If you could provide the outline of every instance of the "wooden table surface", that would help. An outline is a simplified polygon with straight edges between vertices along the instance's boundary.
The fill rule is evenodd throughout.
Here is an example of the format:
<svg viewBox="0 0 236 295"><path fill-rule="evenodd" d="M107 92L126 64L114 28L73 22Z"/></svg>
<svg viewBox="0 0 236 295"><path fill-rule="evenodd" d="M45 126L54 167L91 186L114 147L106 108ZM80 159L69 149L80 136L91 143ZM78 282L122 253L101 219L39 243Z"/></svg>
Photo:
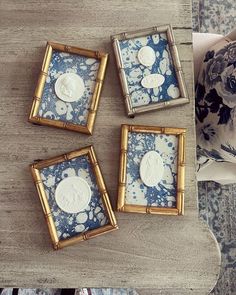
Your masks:
<svg viewBox="0 0 236 295"><path fill-rule="evenodd" d="M0 286L35 287L135 287L143 294L208 294L214 285L218 276L220 259L219 250L213 237L206 226L198 220L197 198L195 174L195 136L194 125L191 5L189 0L163 0L155 1L107 0L103 1L41 0L0 0L0 97L1 101L0 116L1 137L0 154ZM122 213L116 214L120 230L58 251L52 250L48 232L36 191L32 181L28 165L38 158L44 159L70 151L90 144L94 145L114 207L116 201L119 157L120 123L142 124L162 126L187 127L187 152L185 217L158 216ZM93 137L54 128L33 125L27 122L28 115L47 39L86 48L103 50L111 53ZM191 100L191 104L141 115L133 119L126 119L123 102L110 41L110 34L167 23L172 23Z"/></svg>

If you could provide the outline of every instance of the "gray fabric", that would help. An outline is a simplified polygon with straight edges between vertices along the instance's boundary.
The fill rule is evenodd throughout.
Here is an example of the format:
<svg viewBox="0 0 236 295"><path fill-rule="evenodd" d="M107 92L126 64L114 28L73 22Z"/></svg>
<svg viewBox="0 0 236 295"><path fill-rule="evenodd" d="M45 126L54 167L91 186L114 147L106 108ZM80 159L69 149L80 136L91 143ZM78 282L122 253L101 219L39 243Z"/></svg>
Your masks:
<svg viewBox="0 0 236 295"><path fill-rule="evenodd" d="M198 182L199 198L199 210L200 218L204 220L207 223L214 234L220 246L221 251L222 261L220 277L212 293L210 294L219 295L231 295L236 294L236 214L235 216L236 208L236 184L232 185L224 185L224 186L214 182Z"/></svg>
<svg viewBox="0 0 236 295"><path fill-rule="evenodd" d="M236 26L236 0L193 0L193 27L194 31L198 32L209 33L216 33L220 34L225 35L232 31Z"/></svg>

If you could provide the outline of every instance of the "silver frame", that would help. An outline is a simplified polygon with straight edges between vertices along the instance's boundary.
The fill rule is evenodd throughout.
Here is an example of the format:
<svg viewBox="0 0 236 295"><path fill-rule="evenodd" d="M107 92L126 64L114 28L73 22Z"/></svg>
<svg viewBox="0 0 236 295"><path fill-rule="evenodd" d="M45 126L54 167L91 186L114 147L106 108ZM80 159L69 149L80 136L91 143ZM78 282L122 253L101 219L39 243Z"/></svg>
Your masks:
<svg viewBox="0 0 236 295"><path fill-rule="evenodd" d="M173 31L171 25L164 25L160 26L157 26L145 29L122 33L111 36L115 56L121 85L124 98L127 115L134 118L135 114L174 106L189 103L189 98L187 92L186 85L184 81L183 73L177 49L174 38ZM171 55L173 60L174 68L176 73L179 86L180 94L179 98L164 102L154 103L148 105L136 107L132 107L132 104L128 87L128 84L124 68L119 41L124 40L150 35L156 34L157 33L166 33Z"/></svg>

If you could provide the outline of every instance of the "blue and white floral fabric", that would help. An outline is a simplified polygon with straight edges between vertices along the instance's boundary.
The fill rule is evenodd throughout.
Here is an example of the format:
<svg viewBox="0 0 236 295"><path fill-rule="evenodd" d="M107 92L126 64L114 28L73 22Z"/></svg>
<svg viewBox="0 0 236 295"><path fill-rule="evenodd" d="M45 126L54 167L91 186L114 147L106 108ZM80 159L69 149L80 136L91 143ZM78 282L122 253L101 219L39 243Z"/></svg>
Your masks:
<svg viewBox="0 0 236 295"><path fill-rule="evenodd" d="M173 65L173 61L171 56L166 34L164 33L157 33L157 34L126 40L119 41L124 68L128 84L128 87L131 98L132 106L135 107L166 101L177 98L180 96L177 79ZM151 66L145 66L141 64L138 59L138 51L144 46L150 46L154 51L156 55L155 63ZM162 74L165 80L163 86L148 89L141 86L141 79L151 74Z"/></svg>
<svg viewBox="0 0 236 295"><path fill-rule="evenodd" d="M202 164L210 161L208 159L222 162L224 161L236 163L236 42L230 42L225 40L225 39L214 46L206 53L196 87L196 116L197 138L198 162Z"/></svg>
<svg viewBox="0 0 236 295"><path fill-rule="evenodd" d="M88 157L86 156L80 156L80 157L41 169L40 173L46 193L59 239L63 240L79 234L102 226L108 224L108 220L99 190L96 181L94 173ZM55 190L60 181L70 176L78 176L84 179L89 185L92 193L90 202L85 210L75 214L70 214L63 211L59 208L55 200Z"/></svg>
<svg viewBox="0 0 236 295"><path fill-rule="evenodd" d="M149 133L145 133L129 132L128 137L127 167L126 204L162 207L176 207L177 179L177 161L178 139L176 135L169 135ZM139 170L141 160L144 155L151 150L158 152L162 159L164 164L164 173L161 181L155 187L148 187L141 181Z"/></svg>
<svg viewBox="0 0 236 295"><path fill-rule="evenodd" d="M94 89L98 70L100 64L99 60L92 58L88 58L80 55L56 51L54 50L52 54L51 62L49 68L38 113L38 116L49 119L62 121L84 126L86 126L89 107ZM79 75L83 79L85 86L85 90L83 96L78 101L72 102L65 102L59 99L58 98L55 92L55 83L58 77L65 73L74 73Z"/></svg>

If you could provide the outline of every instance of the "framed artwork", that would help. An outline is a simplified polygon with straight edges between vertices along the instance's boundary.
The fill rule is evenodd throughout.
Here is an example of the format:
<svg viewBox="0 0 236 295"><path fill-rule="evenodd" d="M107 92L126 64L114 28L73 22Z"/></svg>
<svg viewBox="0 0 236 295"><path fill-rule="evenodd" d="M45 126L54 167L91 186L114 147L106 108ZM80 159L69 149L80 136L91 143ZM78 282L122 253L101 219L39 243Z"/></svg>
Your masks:
<svg viewBox="0 0 236 295"><path fill-rule="evenodd" d="M117 207L118 211L129 212L174 215L184 215L184 209L185 155L185 134L186 130L181 128L177 128L129 125L122 125L121 130L121 141L120 164L118 195L118 202Z"/></svg>
<svg viewBox="0 0 236 295"><path fill-rule="evenodd" d="M185 83L176 45L174 40L173 31L170 25L165 25L141 30L123 33L111 36L123 94L125 102L126 109L128 116L132 117L136 114L157 109L184 104L189 102Z"/></svg>
<svg viewBox="0 0 236 295"><path fill-rule="evenodd" d="M46 160L41 160L31 165L31 171L33 178L47 223L54 249L59 249L72 244L89 239L114 230L118 228L115 216L112 209L106 188L93 147L89 146L69 153Z"/></svg>
<svg viewBox="0 0 236 295"><path fill-rule="evenodd" d="M48 42L41 70L35 91L29 119L30 122L37 124L47 125L88 134L92 134L99 102L102 87L108 58L108 54L102 52L89 50L71 46L50 42Z"/></svg>

